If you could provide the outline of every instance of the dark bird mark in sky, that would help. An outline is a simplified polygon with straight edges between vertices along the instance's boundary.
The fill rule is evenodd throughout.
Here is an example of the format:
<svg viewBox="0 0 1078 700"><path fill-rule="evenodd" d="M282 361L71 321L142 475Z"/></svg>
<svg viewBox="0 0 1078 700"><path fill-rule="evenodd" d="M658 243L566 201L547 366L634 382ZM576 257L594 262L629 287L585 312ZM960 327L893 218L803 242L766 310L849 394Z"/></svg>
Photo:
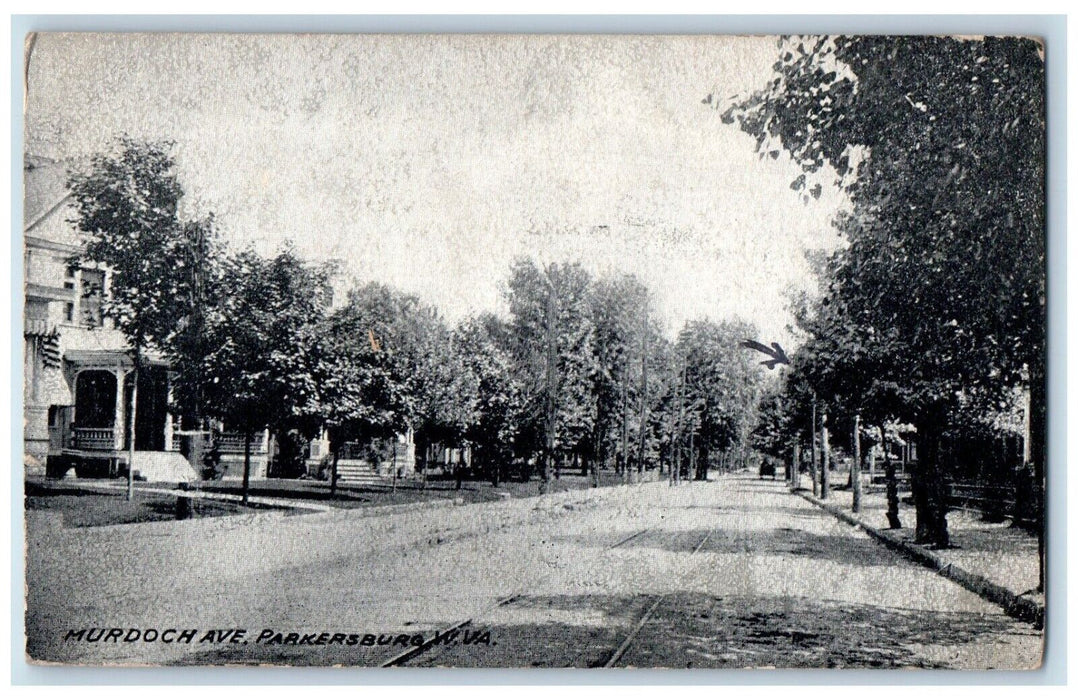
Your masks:
<svg viewBox="0 0 1078 700"><path fill-rule="evenodd" d="M768 356L773 359L763 361L759 364L767 365L768 369L774 369L779 364L784 364L789 365L789 359L784 351L778 343L772 342L770 348L763 344L752 340L746 339L740 345L741 347L758 351Z"/></svg>

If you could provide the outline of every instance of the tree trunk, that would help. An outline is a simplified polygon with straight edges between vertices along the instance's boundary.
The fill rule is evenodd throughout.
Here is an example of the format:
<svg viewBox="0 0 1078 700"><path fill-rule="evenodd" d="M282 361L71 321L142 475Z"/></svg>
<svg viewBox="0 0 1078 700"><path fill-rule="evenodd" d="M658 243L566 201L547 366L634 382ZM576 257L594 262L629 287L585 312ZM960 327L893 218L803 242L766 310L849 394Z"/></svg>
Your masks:
<svg viewBox="0 0 1078 700"><path fill-rule="evenodd" d="M830 494L830 462L829 439L829 431L827 425L827 415L825 412L821 417L821 459L820 486L820 498L824 500L828 499Z"/></svg>
<svg viewBox="0 0 1078 700"><path fill-rule="evenodd" d="M1029 436L1029 449L1033 475L1033 488L1032 509L1038 542L1039 572L1038 592L1044 592L1046 571L1045 547L1046 497L1046 483L1045 472L1047 436L1047 388L1043 362L1034 360L1030 369Z"/></svg>
<svg viewBox="0 0 1078 700"><path fill-rule="evenodd" d="M695 429L689 434L689 473L694 480L699 480L698 463L698 456L695 441Z"/></svg>
<svg viewBox="0 0 1078 700"><path fill-rule="evenodd" d="M627 380L622 380L621 405L621 430L620 459L622 483L627 485L631 480L628 459L628 387Z"/></svg>
<svg viewBox="0 0 1078 700"><path fill-rule="evenodd" d="M601 436L597 425L592 442L592 449L588 458L588 472L591 476L591 483L592 487L598 487L600 482L599 472L603 463L602 458L603 451Z"/></svg>
<svg viewBox="0 0 1078 700"><path fill-rule="evenodd" d="M917 424L917 432L919 444L919 458L917 467L913 473L913 491L916 510L916 542L936 548L945 548L950 546L946 516L947 512L946 491L947 487L944 477L943 468L940 463L941 455L940 445L943 422L938 411L925 415Z"/></svg>
<svg viewBox="0 0 1078 700"><path fill-rule="evenodd" d="M697 479L701 481L705 481L708 479L710 456L710 450L706 441L699 447L699 458L697 464Z"/></svg>
<svg viewBox="0 0 1078 700"><path fill-rule="evenodd" d="M899 514L899 503L897 475L895 463L888 458L885 462L886 478L886 489L887 511L886 515L890 529L900 529L902 526Z"/></svg>
<svg viewBox="0 0 1078 700"><path fill-rule="evenodd" d="M812 492L813 496L819 496L819 487L817 466L818 464L817 441L817 429L816 400L814 394L813 398L811 414L811 458L810 471L812 482Z"/></svg>
<svg viewBox="0 0 1078 700"><path fill-rule="evenodd" d="M391 491L395 493L397 486L398 473L397 462L397 439L394 435L392 445L392 487Z"/></svg>
<svg viewBox="0 0 1078 700"><path fill-rule="evenodd" d="M853 440L853 461L851 465L850 474L853 492L852 501L852 511L855 513L861 513L862 489L860 468L861 462L860 419L859 414L854 417Z"/></svg>
<svg viewBox="0 0 1078 700"><path fill-rule="evenodd" d="M129 441L128 458L128 471L126 499L130 502L133 498L134 470L134 460L136 441L135 429L137 408L138 388L140 370L139 351L136 347L133 359L131 407L128 419L128 437Z"/></svg>
<svg viewBox="0 0 1078 700"><path fill-rule="evenodd" d="M676 443L676 435L671 438L670 452L669 456L670 460L669 471L669 483L672 485L676 483L679 466L679 460L678 451Z"/></svg>
<svg viewBox="0 0 1078 700"><path fill-rule="evenodd" d="M887 517L890 529L898 529L902 527L899 515L899 507L898 486L895 465L890 456L883 427L879 425L880 442L884 457L886 485Z"/></svg>
<svg viewBox="0 0 1078 700"><path fill-rule="evenodd" d="M244 448L244 467L242 489L242 503L245 507L249 502L249 496L251 461L251 452L252 432L248 429L244 434L245 439Z"/></svg>
<svg viewBox="0 0 1078 700"><path fill-rule="evenodd" d="M427 447L423 449L423 479L419 483L419 488L422 492L427 490L427 473L430 469L430 444L428 441Z"/></svg>
<svg viewBox="0 0 1078 700"><path fill-rule="evenodd" d="M330 497L333 498L336 496L338 476L338 469L340 445L336 445L333 450L333 456L331 472L331 480Z"/></svg>
<svg viewBox="0 0 1078 700"><path fill-rule="evenodd" d="M800 446L799 437L795 437L792 448L792 461L791 486L796 490L800 489Z"/></svg>

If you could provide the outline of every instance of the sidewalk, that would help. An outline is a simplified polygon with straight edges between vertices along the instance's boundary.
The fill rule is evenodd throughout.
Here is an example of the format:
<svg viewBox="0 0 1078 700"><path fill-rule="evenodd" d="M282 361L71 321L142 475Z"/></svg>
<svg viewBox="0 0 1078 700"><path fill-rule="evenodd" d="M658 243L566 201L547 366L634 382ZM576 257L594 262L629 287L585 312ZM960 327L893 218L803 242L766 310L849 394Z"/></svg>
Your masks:
<svg viewBox="0 0 1078 700"><path fill-rule="evenodd" d="M209 491L198 489L185 490L178 488L170 488L151 486L143 486L136 483L133 490L138 493L150 493L189 498L224 501L239 503L243 500L241 495ZM320 512L329 512L337 508L308 500L271 497L251 496L248 502L257 505ZM80 488L116 492L126 492L127 487L126 483L119 483L114 480L82 480L76 485Z"/></svg>
<svg viewBox="0 0 1078 700"><path fill-rule="evenodd" d="M1008 521L993 523L983 521L978 513L953 509L948 515L948 526L953 548L944 550L930 549L914 543L915 514L912 506L901 503L899 513L903 528L890 530L886 517L886 497L883 490L863 493L861 514L852 514L852 491L832 489L829 499L825 502L813 497L809 489L794 492L846 521L859 526L875 538L927 566L975 593L1002 606L1012 616L1039 624L1044 620L1044 595L1035 591L1038 581L1038 554L1036 537L1021 528L1012 528Z"/></svg>
<svg viewBox="0 0 1078 700"><path fill-rule="evenodd" d="M430 488L416 489L417 482L408 485L402 480L398 499L391 498L390 482L371 492L364 486L362 496L348 495L356 486L343 483L340 488L341 500L328 499L326 491L306 491L299 489L289 495L266 495L267 483L284 480L259 480L253 483L248 501L251 505L287 509L298 512L315 513L329 513L354 510L366 516L409 512L420 510L478 503L537 498L538 482L504 482L498 487L492 487L486 482L467 481L463 489L444 488L449 482L431 482ZM223 489L229 482L192 482L187 490L162 482L136 482L133 489L137 493L235 503L243 502L237 481L231 490ZM576 479L577 485L565 486L573 479L568 474L552 482L549 495L574 493L586 494L605 489L625 486L617 476L605 472L599 489L589 487L590 479ZM122 494L128 488L125 481L113 479L81 479L71 485L84 490ZM662 481L651 474L647 474L642 483ZM284 493L285 489L270 486L268 490L274 494ZM295 482L295 484L318 484L328 488L326 482ZM264 517L279 516L283 513L263 513ZM374 501L376 497L384 497L385 503ZM630 485L641 483L635 479Z"/></svg>

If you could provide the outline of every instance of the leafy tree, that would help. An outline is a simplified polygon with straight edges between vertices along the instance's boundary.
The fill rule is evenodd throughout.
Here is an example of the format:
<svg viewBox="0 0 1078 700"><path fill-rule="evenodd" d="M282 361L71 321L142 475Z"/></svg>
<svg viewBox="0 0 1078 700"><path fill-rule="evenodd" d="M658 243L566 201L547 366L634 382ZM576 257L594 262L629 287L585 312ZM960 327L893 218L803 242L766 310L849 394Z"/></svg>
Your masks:
<svg viewBox="0 0 1078 700"><path fill-rule="evenodd" d="M636 454L636 469L641 472L655 445L654 427L650 419L659 397L662 378L657 360L664 348L658 318L649 310L653 305L647 287L633 275L617 274L597 279L592 288L591 297L594 332L594 351L596 368L592 390L596 407L594 427L593 450L599 463L606 463L610 455L616 455L616 469L627 476L630 472L630 453Z"/></svg>
<svg viewBox="0 0 1078 700"><path fill-rule="evenodd" d="M185 297L184 289L189 279L185 272L190 263L184 226L179 219L178 204L183 195L168 142L145 143L125 138L118 139L111 150L93 156L85 171L72 173L67 182L74 201L76 214L72 222L84 238L84 251L72 261L75 265L85 261L102 264L111 271L110 289L101 309L128 341L133 365L131 409L128 413L129 454L128 459L128 500L133 494L134 429L137 406L137 387L144 352L149 348L159 345L175 331L177 317L176 300Z"/></svg>
<svg viewBox="0 0 1078 700"><path fill-rule="evenodd" d="M335 493L340 450L346 442L388 438L412 428L422 413L424 380L437 382L436 373L423 371L423 355L432 346L428 335L441 324L434 310L421 304L417 297L400 292L382 284L370 283L349 293L347 303L328 316L317 373L321 397L312 412L327 428L333 457L331 493Z"/></svg>
<svg viewBox="0 0 1078 700"><path fill-rule="evenodd" d="M221 263L221 278L213 304L206 310L205 329L208 348L202 368L203 390L208 413L244 435L245 447L243 483L243 501L248 502L252 436L268 427L280 433L301 426L320 396L317 368L320 323L330 301L329 269L303 264L289 248L267 260L249 250L226 255Z"/></svg>
<svg viewBox="0 0 1078 700"><path fill-rule="evenodd" d="M553 264L541 269L529 260L519 260L512 268L506 291L510 309L510 342L515 364L522 379L524 407L517 447L531 454L541 454L544 461L540 491L546 492L554 464L560 454L586 455L595 417L595 406L591 396L594 370L593 331L589 293L592 278L579 264Z"/></svg>
<svg viewBox="0 0 1078 700"><path fill-rule="evenodd" d="M486 468L494 485L498 486L503 478L505 465L511 461L522 408L522 385L514 369L513 359L508 349L508 330L505 323L490 313L464 320L454 332L455 347L465 370L475 383L475 401L473 411L465 430L465 437L473 446L478 464Z"/></svg>
<svg viewBox="0 0 1078 700"><path fill-rule="evenodd" d="M828 261L829 282L813 332L813 377L823 385L848 382L842 393L860 395L876 410L908 419L917 425L920 463L915 482L918 541L948 546L941 440L964 392L973 392L992 403L1028 375L1034 398L1035 467L1043 467L1044 385L1044 69L1040 46L1034 40L1014 38L972 40L944 37L827 37L781 40L775 78L761 91L730 105L722 117L756 137L760 155L786 152L804 171L791 187L815 197L831 172L851 197L852 211L837 224L850 245Z"/></svg>
<svg viewBox="0 0 1078 700"><path fill-rule="evenodd" d="M478 378L471 372L457 335L450 330L431 307L419 306L412 325L414 334L408 345L407 357L406 376L415 400L410 422L414 430L416 449L423 452L434 443L452 447L462 447L467 439L468 428L475 419L479 394ZM457 469L458 489L461 485L461 471Z"/></svg>
<svg viewBox="0 0 1078 700"><path fill-rule="evenodd" d="M685 326L679 335L675 351L682 368L680 408L682 415L678 449L685 449L687 440L691 444L690 461L696 464L695 479L706 480L712 452L723 452L723 460L732 459L743 465L751 448L752 430L756 423L760 388L760 371L754 360L739 346L742 339L755 336L755 329L744 323L733 321L692 321Z"/></svg>
<svg viewBox="0 0 1078 700"><path fill-rule="evenodd" d="M754 449L781 461L788 460L790 453L791 418L788 399L783 391L772 390L767 392L762 396L758 413L758 420L752 431L752 444Z"/></svg>
<svg viewBox="0 0 1078 700"><path fill-rule="evenodd" d="M218 263L227 253L217 234L212 216L205 219L185 223L182 232L185 242L181 250L185 258L182 270L186 276L171 307L177 319L173 331L161 341L161 349L169 360L170 370L175 373L171 383L174 412L181 417L184 427L202 430L204 406L204 370L205 361L211 350L206 324L206 308L225 291L220 287L224 281ZM196 448L201 451L201 443Z"/></svg>

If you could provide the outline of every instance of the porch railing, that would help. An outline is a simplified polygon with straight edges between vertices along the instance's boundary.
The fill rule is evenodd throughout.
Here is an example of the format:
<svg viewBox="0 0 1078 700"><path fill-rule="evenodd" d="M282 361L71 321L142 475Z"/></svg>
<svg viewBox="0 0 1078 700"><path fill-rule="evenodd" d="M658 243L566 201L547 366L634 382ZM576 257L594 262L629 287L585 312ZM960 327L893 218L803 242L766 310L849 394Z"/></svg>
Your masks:
<svg viewBox="0 0 1078 700"><path fill-rule="evenodd" d="M171 439L171 451L178 452L182 452L183 448L184 438L188 438L197 435L201 434L203 440L203 444L208 444L211 437L211 433L207 431L199 431L174 429Z"/></svg>
<svg viewBox="0 0 1078 700"><path fill-rule="evenodd" d="M221 454L240 455L244 454L245 446L245 438L243 434L239 433L219 433L216 438L216 443ZM261 434L252 436L251 445L251 455L257 455L264 454L265 450Z"/></svg>
<svg viewBox="0 0 1078 700"><path fill-rule="evenodd" d="M73 429L73 446L77 449L92 451L110 451L115 449L114 432L112 428L79 428L77 427Z"/></svg>

